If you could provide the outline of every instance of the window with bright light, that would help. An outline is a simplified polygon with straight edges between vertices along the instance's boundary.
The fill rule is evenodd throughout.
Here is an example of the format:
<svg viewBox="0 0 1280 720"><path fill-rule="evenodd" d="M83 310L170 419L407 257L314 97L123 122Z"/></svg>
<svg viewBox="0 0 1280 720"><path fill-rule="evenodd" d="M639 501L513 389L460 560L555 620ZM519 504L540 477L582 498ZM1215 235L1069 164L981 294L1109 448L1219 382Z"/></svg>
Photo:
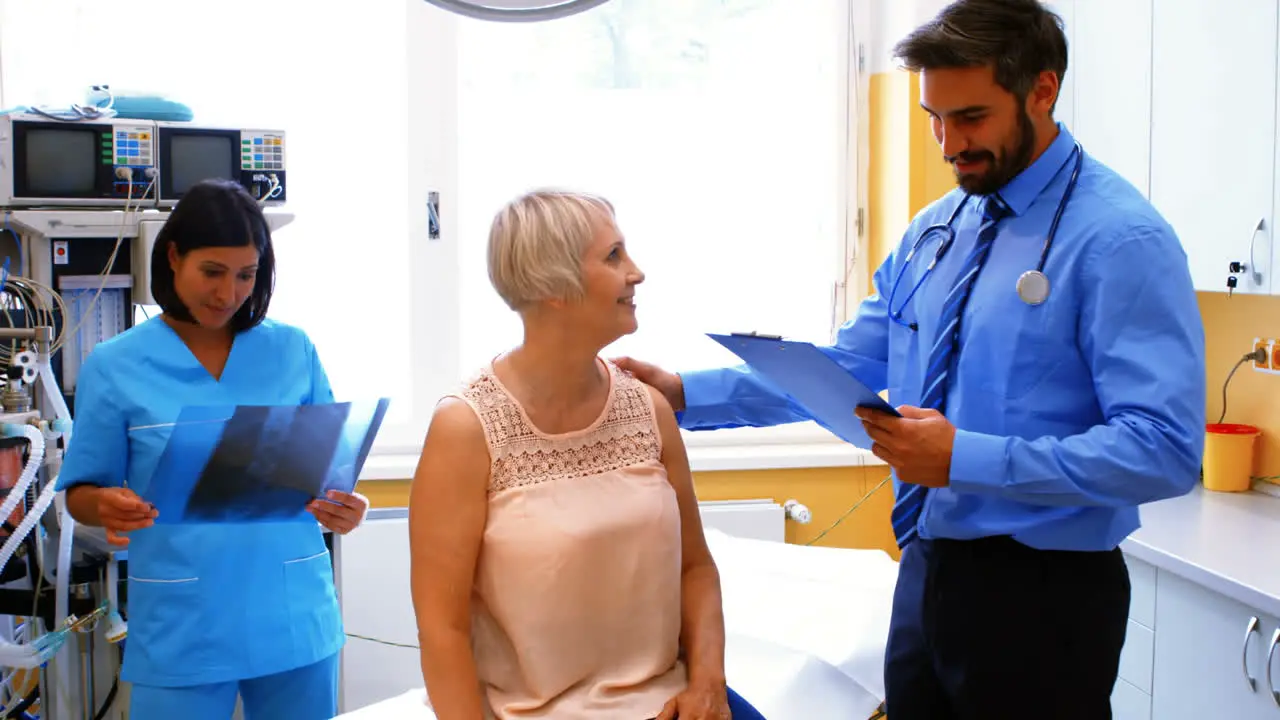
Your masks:
<svg viewBox="0 0 1280 720"><path fill-rule="evenodd" d="M820 342L830 340L850 187L845 181L848 102L844 0L668 0L614 0L594 10L552 23L510 24L466 20L459 23L458 153L463 317L461 331L464 365L479 365L520 341L520 322L491 289L485 271L484 243L491 216L502 203L526 189L550 185L602 193L614 203L630 252L647 276L636 297L641 328L605 351L642 357L674 370L719 366L737 360L703 333L754 330Z"/></svg>
<svg viewBox="0 0 1280 720"><path fill-rule="evenodd" d="M571 187L603 194L613 202L631 253L648 277L636 295L641 329L605 350L607 354L631 354L676 371L733 364L738 360L704 333L752 330L827 343L837 321L837 287L842 282L850 208L857 206L850 149L856 147L847 0L740 0L614 0L598 8L555 23L507 24L459 21L458 162L463 366L480 365L520 340L520 320L492 293L484 269L484 239L492 212L514 195L537 186Z"/></svg>

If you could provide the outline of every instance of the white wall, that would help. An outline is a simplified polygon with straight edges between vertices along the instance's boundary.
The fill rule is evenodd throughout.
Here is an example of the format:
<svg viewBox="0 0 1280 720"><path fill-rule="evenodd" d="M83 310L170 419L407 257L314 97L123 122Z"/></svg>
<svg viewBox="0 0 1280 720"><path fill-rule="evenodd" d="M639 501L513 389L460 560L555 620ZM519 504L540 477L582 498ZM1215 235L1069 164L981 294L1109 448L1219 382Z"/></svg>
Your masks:
<svg viewBox="0 0 1280 720"><path fill-rule="evenodd" d="M872 9L872 20L875 30L870 40L868 70L872 73L886 72L894 68L890 52L894 44L918 25L930 19L948 4L950 0L873 0Z"/></svg>

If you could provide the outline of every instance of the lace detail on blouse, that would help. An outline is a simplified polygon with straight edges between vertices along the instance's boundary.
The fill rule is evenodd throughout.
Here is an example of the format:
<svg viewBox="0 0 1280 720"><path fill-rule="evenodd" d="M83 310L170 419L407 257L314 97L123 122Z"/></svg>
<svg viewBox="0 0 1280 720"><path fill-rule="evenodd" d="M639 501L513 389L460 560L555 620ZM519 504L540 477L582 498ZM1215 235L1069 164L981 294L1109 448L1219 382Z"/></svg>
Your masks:
<svg viewBox="0 0 1280 720"><path fill-rule="evenodd" d="M649 391L641 382L608 364L614 385L604 418L595 426L580 432L549 436L541 434L532 427L519 405L487 369L465 385L461 394L481 419L491 458L490 494L551 481L582 478L652 461L661 461L661 444Z"/></svg>

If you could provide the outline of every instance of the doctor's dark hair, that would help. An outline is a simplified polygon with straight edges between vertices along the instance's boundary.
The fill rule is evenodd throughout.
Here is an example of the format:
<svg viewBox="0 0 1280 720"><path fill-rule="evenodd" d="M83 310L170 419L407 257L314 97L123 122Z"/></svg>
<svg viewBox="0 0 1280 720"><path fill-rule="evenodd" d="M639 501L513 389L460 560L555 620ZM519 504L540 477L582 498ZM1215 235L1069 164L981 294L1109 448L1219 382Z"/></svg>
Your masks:
<svg viewBox="0 0 1280 720"><path fill-rule="evenodd" d="M913 31L894 46L893 55L907 69L913 71L991 66L996 84L1015 96L1019 102L1024 101L1042 72L1051 71L1056 73L1060 87L1067 69L1067 43L1061 18L1036 0L955 0L940 11L936 16Z"/></svg>
<svg viewBox="0 0 1280 720"><path fill-rule="evenodd" d="M181 198L158 234L151 255L151 292L163 312L176 320L194 323L194 318L180 299L175 288L175 275L169 261L169 247L173 245L180 257L200 248L253 246L259 254L255 283L250 295L229 321L229 327L235 334L259 325L266 316L274 288L274 255L269 225L259 203L237 182L226 180L206 180L195 184Z"/></svg>

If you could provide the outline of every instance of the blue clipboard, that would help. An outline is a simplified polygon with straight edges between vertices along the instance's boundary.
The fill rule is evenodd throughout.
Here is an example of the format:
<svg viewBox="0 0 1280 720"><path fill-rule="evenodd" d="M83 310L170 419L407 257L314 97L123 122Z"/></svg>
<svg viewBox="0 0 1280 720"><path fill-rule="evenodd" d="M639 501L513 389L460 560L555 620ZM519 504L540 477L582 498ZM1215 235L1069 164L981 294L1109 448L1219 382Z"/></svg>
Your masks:
<svg viewBox="0 0 1280 720"><path fill-rule="evenodd" d="M897 417L901 414L874 391L858 380L819 347L807 342L783 340L779 337L753 334L708 334L709 337L739 357L751 370L788 395L809 413L817 423L851 444L868 450L872 443L855 411L859 407L871 408Z"/></svg>

